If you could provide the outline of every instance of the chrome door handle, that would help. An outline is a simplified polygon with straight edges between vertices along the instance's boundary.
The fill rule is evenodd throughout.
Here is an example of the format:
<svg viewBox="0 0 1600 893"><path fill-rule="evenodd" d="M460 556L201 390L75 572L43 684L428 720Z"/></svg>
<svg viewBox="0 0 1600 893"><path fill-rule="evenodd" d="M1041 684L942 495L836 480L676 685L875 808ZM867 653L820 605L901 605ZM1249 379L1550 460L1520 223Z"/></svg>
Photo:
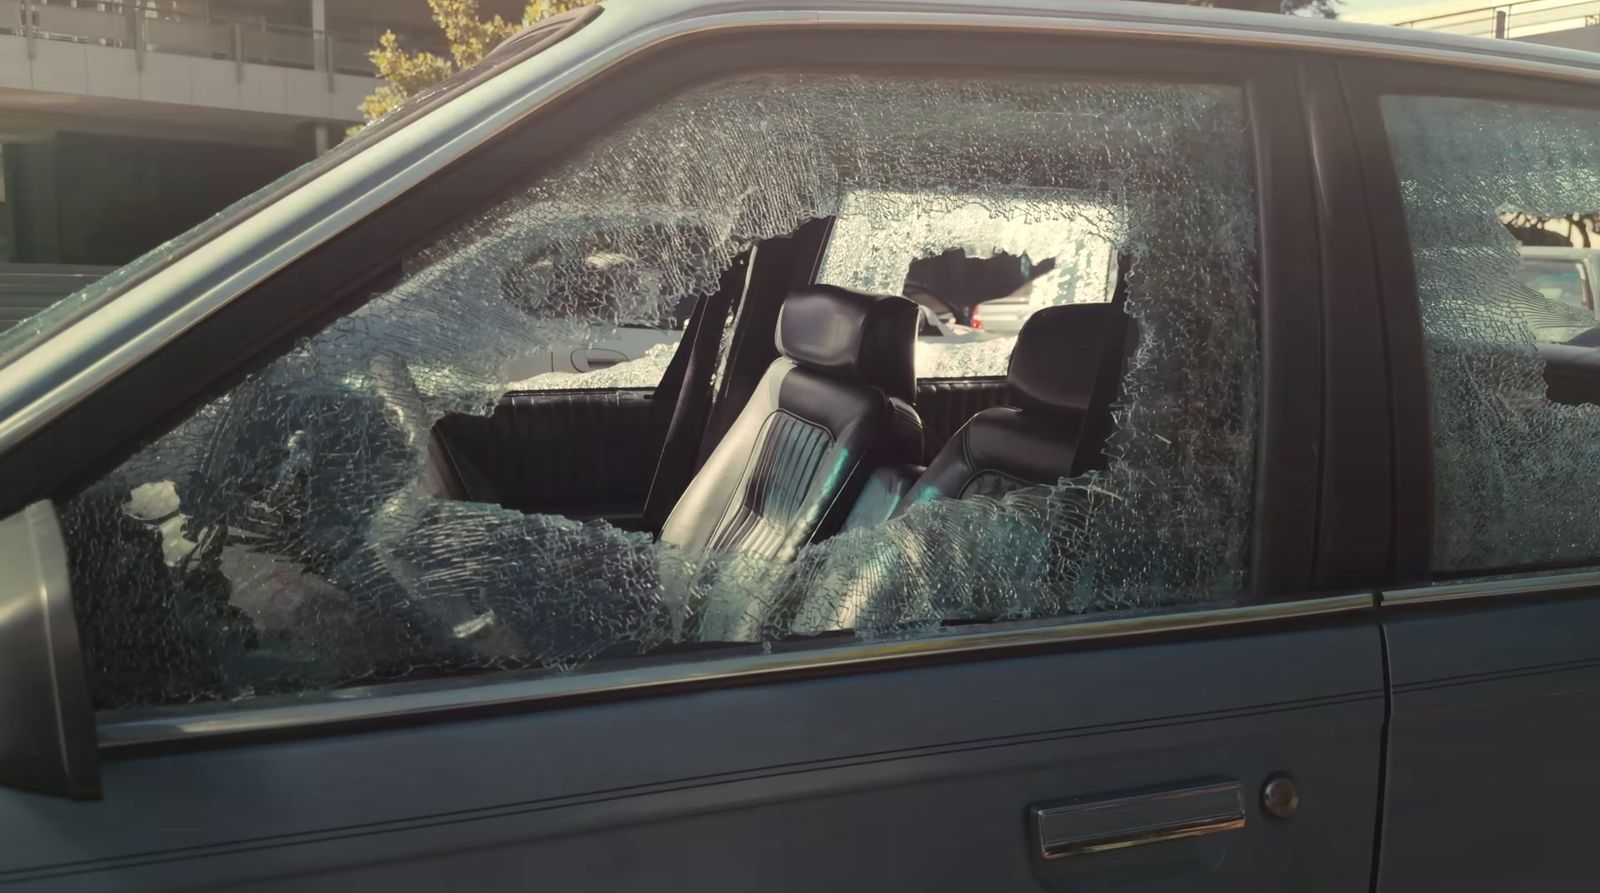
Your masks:
<svg viewBox="0 0 1600 893"><path fill-rule="evenodd" d="M1098 795L1031 807L1030 820L1043 859L1055 859L1240 829L1247 824L1239 782L1228 779L1208 779L1166 788Z"/></svg>

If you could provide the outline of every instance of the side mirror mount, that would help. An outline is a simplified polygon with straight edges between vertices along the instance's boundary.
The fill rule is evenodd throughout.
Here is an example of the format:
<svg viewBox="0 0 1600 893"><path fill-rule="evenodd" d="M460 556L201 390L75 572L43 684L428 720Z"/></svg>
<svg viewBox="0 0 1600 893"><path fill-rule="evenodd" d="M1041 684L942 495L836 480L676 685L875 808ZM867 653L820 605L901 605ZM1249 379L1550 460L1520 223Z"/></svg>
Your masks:
<svg viewBox="0 0 1600 893"><path fill-rule="evenodd" d="M72 609L65 542L52 504L39 501L0 522L0 668L0 786L71 799L99 799L100 792L96 730L76 621Z"/></svg>

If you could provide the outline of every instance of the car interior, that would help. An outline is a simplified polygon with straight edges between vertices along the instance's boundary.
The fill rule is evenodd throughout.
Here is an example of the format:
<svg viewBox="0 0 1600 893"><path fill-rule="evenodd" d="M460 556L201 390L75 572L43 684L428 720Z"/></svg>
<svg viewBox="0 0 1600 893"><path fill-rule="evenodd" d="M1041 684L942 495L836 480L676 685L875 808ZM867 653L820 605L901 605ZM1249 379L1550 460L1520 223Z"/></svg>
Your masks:
<svg viewBox="0 0 1600 893"><path fill-rule="evenodd" d="M919 336L938 335L929 318L969 325L977 307L1052 269L1053 258L1015 270L1018 258L1006 252L975 258L954 247L913 260L900 295L873 295L815 282L834 222L816 219L785 238L765 240L737 257L716 293L688 303L683 337L659 384L652 388L586 388L508 392L490 415L448 414L434 426L429 445L429 486L436 497L494 503L525 512L604 520L683 548L793 562L804 547L844 531L880 524L924 500L988 498L1106 468L1121 375L1137 343L1137 328L1124 311L1129 260L1119 256L1111 299L1030 309L1014 342L1005 376L917 377L915 356ZM1550 400L1572 404L1589 403L1600 390L1600 360L1582 335L1568 343L1539 343Z"/></svg>
<svg viewBox="0 0 1600 893"><path fill-rule="evenodd" d="M961 258L955 249L911 264L904 295L877 295L814 282L830 221L814 221L788 237L765 240L739 257L717 291L696 303L661 383L657 387L508 392L490 415L450 414L434 424L429 443L429 485L435 497L496 503L520 511L602 520L687 548L793 562L802 548L840 532L887 521L919 501L997 496L1104 468L1121 374L1136 342L1135 327L1124 311L1127 258L1120 258L1112 301L1044 307L1029 315L1015 339L1006 375L917 379L914 354L927 317L912 292L934 290L970 307L995 296L996 265L1015 258ZM713 338L727 326L733 333L724 347ZM977 282L983 294L958 295Z"/></svg>

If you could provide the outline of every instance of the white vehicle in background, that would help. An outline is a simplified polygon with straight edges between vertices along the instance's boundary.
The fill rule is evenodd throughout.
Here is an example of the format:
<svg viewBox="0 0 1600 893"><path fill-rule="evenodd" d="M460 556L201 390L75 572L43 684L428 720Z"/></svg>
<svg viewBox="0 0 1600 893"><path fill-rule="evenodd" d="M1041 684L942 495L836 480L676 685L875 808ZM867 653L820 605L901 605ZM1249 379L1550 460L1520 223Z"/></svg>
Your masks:
<svg viewBox="0 0 1600 893"><path fill-rule="evenodd" d="M1560 315L1547 320L1536 318L1532 320L1536 338L1541 341L1567 341L1595 327L1596 319L1595 283L1600 276L1600 249L1573 247L1547 247L1526 246L1519 248L1522 261L1516 277L1521 284L1551 301L1563 305Z"/></svg>
<svg viewBox="0 0 1600 893"><path fill-rule="evenodd" d="M1553 300L1594 311L1596 307L1594 297L1595 282L1600 276L1600 249L1571 247L1523 247L1518 250L1522 257L1522 264L1518 279L1525 285Z"/></svg>

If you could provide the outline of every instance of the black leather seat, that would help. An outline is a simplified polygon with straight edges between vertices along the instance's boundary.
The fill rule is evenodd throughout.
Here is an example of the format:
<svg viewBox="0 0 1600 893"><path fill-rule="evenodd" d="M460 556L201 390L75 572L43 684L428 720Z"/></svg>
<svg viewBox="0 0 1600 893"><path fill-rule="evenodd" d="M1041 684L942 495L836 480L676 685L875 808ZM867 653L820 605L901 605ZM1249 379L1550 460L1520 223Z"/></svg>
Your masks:
<svg viewBox="0 0 1600 893"><path fill-rule="evenodd" d="M1051 483L1105 466L1104 447L1114 425L1109 409L1118 389L1129 342L1129 322L1119 303L1060 305L1033 313L1020 331L1010 361L1007 378L1012 406L995 407L975 414L950 440L911 487L909 495L914 501L942 497L998 496L1023 487Z"/></svg>
<svg viewBox="0 0 1600 893"><path fill-rule="evenodd" d="M1575 339L1564 344L1539 343L1535 346L1545 364L1544 373L1547 399L1551 402L1569 405L1600 404L1600 351L1594 346L1600 339L1586 339L1582 342Z"/></svg>
<svg viewBox="0 0 1600 893"><path fill-rule="evenodd" d="M916 462L921 451L921 424L910 404L915 384L913 357L919 316L916 304L902 297L869 295L820 284L796 291L784 302L777 327L778 359L771 364L749 401L684 492L663 527L660 540L689 549L742 553L791 562L803 546L838 532L871 473L878 467Z"/></svg>

